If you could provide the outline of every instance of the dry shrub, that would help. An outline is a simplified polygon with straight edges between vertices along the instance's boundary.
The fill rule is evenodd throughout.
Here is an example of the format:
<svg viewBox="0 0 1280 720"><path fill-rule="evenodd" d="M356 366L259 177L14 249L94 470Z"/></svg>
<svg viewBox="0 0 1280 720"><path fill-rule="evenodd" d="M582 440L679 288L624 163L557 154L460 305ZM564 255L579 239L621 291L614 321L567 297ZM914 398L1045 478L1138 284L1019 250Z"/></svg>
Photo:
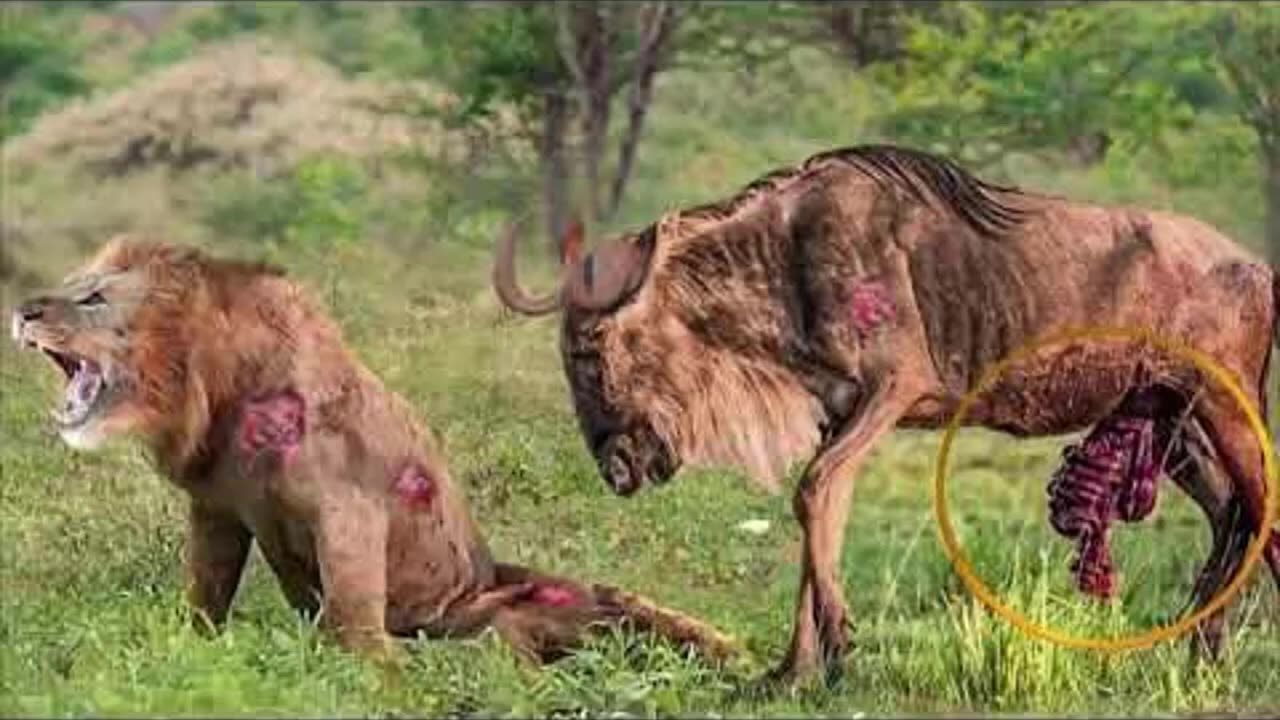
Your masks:
<svg viewBox="0 0 1280 720"><path fill-rule="evenodd" d="M386 83L345 79L334 69L320 61L274 49L259 41L241 41L211 48L193 58L144 77L113 94L76 101L41 118L28 133L7 143L2 158L10 170L19 171L49 162L65 162L99 175L119 176L158 165L181 172L196 166L251 169L260 176L269 176L316 152L335 153L362 160L397 151L415 151L435 155L459 145L429 111L448 109L450 97L424 83Z"/></svg>

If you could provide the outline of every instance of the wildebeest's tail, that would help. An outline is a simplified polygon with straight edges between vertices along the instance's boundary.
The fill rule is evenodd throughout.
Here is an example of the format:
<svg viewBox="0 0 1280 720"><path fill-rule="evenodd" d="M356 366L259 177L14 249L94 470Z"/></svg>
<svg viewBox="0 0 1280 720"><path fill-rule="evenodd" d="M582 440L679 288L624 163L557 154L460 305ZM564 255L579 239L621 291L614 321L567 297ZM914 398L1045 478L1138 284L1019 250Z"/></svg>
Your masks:
<svg viewBox="0 0 1280 720"><path fill-rule="evenodd" d="M1273 343L1280 347L1280 267L1272 267L1272 274L1273 314Z"/></svg>
<svg viewBox="0 0 1280 720"><path fill-rule="evenodd" d="M499 563L496 568L498 586L522 586L513 600L495 613L492 623L501 636L520 652L541 662L550 662L571 653L591 631L615 627L654 634L679 645L692 648L704 657L718 663L727 662L742 653L731 638L703 621L676 610L664 607L647 598L605 585L586 585L563 578L544 574L521 566Z"/></svg>
<svg viewBox="0 0 1280 720"><path fill-rule="evenodd" d="M1272 293L1273 299L1272 316L1273 326L1272 339L1275 346L1280 347L1280 267L1272 267ZM1274 528L1270 538L1265 556L1278 589L1280 589L1280 536ZM1275 354L1269 353L1268 361L1263 369L1263 384L1261 397L1263 403L1262 412L1264 416L1262 422L1268 422L1267 392L1268 376L1273 370L1270 366ZM1274 440L1275 434L1274 429L1271 434Z"/></svg>
<svg viewBox="0 0 1280 720"><path fill-rule="evenodd" d="M1280 266L1272 266L1271 270L1272 306L1272 345L1280 348ZM1272 349L1268 348L1267 356L1262 368L1262 375L1260 391L1260 400L1262 404L1260 411L1262 415L1261 421L1265 424L1269 422L1269 405L1268 401L1269 379L1274 371L1280 375L1280 369L1273 369L1271 366L1276 357ZM1280 537L1272 539L1280 543Z"/></svg>

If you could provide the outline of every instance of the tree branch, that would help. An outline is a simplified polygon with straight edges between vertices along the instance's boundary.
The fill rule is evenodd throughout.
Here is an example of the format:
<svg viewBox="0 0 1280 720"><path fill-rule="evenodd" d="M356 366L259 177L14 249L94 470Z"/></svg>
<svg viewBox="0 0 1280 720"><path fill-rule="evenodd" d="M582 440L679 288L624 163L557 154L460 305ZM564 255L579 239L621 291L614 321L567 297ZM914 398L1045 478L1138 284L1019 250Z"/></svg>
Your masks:
<svg viewBox="0 0 1280 720"><path fill-rule="evenodd" d="M680 17L676 10L664 2L654 4L652 15L643 28L643 39L632 69L632 83L628 98L629 118L628 128L619 148L619 158L604 219L612 218L619 209L635 156L652 96L652 88L670 39L679 23Z"/></svg>
<svg viewBox="0 0 1280 720"><path fill-rule="evenodd" d="M557 48L562 61L569 71L574 83L580 87L586 84L585 73L578 59L579 44L569 23L574 10L573 3L554 4L556 20L556 32Z"/></svg>

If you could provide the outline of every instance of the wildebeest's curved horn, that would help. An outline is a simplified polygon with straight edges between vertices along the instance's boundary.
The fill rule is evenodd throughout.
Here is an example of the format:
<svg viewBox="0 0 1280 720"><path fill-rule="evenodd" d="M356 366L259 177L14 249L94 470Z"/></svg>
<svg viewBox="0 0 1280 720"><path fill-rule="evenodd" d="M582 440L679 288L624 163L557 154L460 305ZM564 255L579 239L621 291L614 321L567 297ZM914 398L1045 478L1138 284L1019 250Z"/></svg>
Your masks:
<svg viewBox="0 0 1280 720"><path fill-rule="evenodd" d="M494 288L499 298L508 308L526 315L544 315L558 310L562 305L564 281L563 271L555 290L543 297L532 297L525 293L516 280L515 261L515 245L521 229L519 223L513 222L507 227L500 240L495 259L492 278Z"/></svg>
<svg viewBox="0 0 1280 720"><path fill-rule="evenodd" d="M567 288L567 300L575 306L590 310L601 310L609 308L637 289L644 277L652 248L651 244L638 240L629 241L614 240L604 244L580 261L570 277Z"/></svg>

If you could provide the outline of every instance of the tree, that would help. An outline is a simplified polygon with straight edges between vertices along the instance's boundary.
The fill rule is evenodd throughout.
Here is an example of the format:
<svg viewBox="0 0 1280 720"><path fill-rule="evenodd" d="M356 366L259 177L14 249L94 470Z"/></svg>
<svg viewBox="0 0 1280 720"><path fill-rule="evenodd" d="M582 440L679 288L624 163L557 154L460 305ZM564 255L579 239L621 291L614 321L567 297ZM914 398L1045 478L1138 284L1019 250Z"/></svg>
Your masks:
<svg viewBox="0 0 1280 720"><path fill-rule="evenodd" d="M51 27L49 17L63 10L13 4L0 9L0 21L4 25L0 37L0 139L6 139L22 132L46 109L88 91L89 86L80 69L79 49L70 42L60 28Z"/></svg>
<svg viewBox="0 0 1280 720"><path fill-rule="evenodd" d="M1227 84L1232 90L1236 101L1235 109L1257 135L1265 185L1266 219L1266 241L1271 263L1280 268L1280 7L1263 5L1248 7L1215 7L1198 9L1210 13L1208 24L1215 52L1214 57Z"/></svg>
<svg viewBox="0 0 1280 720"><path fill-rule="evenodd" d="M1154 8L1126 4L1030 3L985 7L977 3L955 3L938 14L909 16L903 56L874 69L897 94L885 128L900 138L927 145L981 167L1011 152L1039 154L1064 151L1084 163L1100 160L1113 140L1135 147L1161 147L1164 130L1189 124L1196 110L1229 113L1241 119L1256 135L1266 203L1266 241L1272 261L1280 265L1280 6L1266 3L1194 3Z"/></svg>
<svg viewBox="0 0 1280 720"><path fill-rule="evenodd" d="M410 9L411 18L424 35L425 46L460 48L455 56L444 58L452 88L462 99L458 122L465 123L492 116L502 105L513 107L525 128L525 136L537 151L547 228L553 243L563 235L572 211L570 196L577 177L581 176L586 209L595 220L608 221L619 209L643 134L657 75L671 65L675 47L675 37L686 7L670 2L604 3L576 2L554 3L510 2L447 6L425 5ZM605 178L605 160L609 156L612 110L625 91L626 124L616 143L612 177Z"/></svg>
<svg viewBox="0 0 1280 720"><path fill-rule="evenodd" d="M909 16L904 59L878 67L880 77L896 91L895 108L886 118L887 129L897 136L933 147L982 167L1011 152L1040 153L1071 150L1084 163L1100 160L1110 142L1119 137L1141 143L1158 142L1163 130L1190 118L1190 108L1167 73L1152 63L1159 53L1177 52L1177 40L1162 35L1160 48L1153 42L1162 29L1152 15L1119 5L1069 5L1040 9L1025 5L1006 8L985 8L975 3L956 3L935 14Z"/></svg>
<svg viewBox="0 0 1280 720"><path fill-rule="evenodd" d="M597 220L607 220L617 212L627 183L652 97L654 79L672 54L673 36L681 18L680 8L668 2L609 4L579 1L556 5L557 41L563 65L569 69L583 126L583 157L587 204ZM607 200L600 193L600 166L605 153L611 106L615 95L627 86L628 124L618 146L618 159Z"/></svg>
<svg viewBox="0 0 1280 720"><path fill-rule="evenodd" d="M909 15L935 12L940 4L933 0L926 2L905 2L901 0L838 0L814 3L813 10L827 39L857 70L881 62L897 60L903 53L903 43L906 32L905 21Z"/></svg>

